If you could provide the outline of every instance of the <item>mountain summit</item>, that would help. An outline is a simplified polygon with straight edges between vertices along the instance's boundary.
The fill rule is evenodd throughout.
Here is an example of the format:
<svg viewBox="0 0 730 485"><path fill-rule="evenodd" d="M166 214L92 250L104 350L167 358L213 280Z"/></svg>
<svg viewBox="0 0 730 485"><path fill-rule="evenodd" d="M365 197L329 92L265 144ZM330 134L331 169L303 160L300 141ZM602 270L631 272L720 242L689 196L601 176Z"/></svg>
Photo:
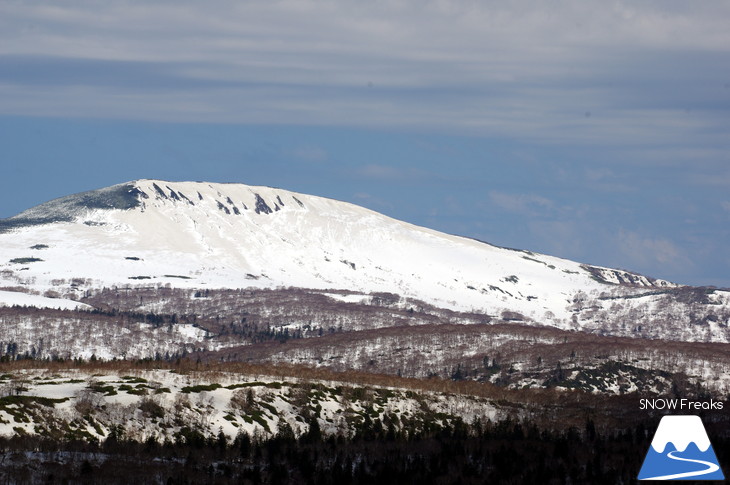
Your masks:
<svg viewBox="0 0 730 485"><path fill-rule="evenodd" d="M405 223L352 204L275 188L230 184L141 180L56 199L0 222L0 245L4 260L0 261L0 286L22 286L40 291L77 292L96 287L152 285L191 288L273 288L288 287L342 290L364 294L387 292L447 309L475 312L511 320L575 329L602 328L609 318L599 313L631 298L634 304L655 304L655 299L678 285L624 271L592 266L527 251L503 248ZM583 317L590 309L590 322Z"/></svg>

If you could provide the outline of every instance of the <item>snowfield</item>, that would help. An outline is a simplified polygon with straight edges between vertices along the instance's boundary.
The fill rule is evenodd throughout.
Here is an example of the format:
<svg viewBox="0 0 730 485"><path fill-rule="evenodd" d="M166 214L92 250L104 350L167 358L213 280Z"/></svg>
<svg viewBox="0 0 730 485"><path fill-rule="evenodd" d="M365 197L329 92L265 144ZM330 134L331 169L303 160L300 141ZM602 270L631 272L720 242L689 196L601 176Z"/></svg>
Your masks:
<svg viewBox="0 0 730 485"><path fill-rule="evenodd" d="M649 288L674 288L673 284L618 270L588 266L551 256L503 248L405 223L348 203L271 188L241 185L142 180L48 202L0 223L0 285L23 287L40 292L53 291L76 300L93 288L155 285L188 288L274 288L285 287L346 290L366 295L382 291L420 300L442 308L496 315L511 311L522 318L562 328L575 328L571 306L577 293L616 291L631 295ZM355 296L335 296L346 300Z"/></svg>
<svg viewBox="0 0 730 485"><path fill-rule="evenodd" d="M22 306L40 308L46 308L66 310L92 310L91 306L76 301L60 298L50 298L38 295L12 291L8 291L0 290L0 306Z"/></svg>

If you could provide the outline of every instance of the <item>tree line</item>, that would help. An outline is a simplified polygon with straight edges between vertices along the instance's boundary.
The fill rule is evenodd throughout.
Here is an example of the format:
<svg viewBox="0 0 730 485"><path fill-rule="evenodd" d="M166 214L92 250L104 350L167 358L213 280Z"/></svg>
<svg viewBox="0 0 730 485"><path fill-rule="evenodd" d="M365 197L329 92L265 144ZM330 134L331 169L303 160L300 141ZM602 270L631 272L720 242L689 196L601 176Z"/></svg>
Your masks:
<svg viewBox="0 0 730 485"><path fill-rule="evenodd" d="M559 431L539 428L530 422L512 420L465 423L461 421L410 432L375 421L364 420L351 436L324 435L314 419L309 424L309 430L298 438L285 423L280 424L276 434L269 438L241 433L231 440L223 433L207 437L192 428L182 428L173 439L161 443L152 438L144 442L121 439L112 432L103 443L57 442L29 436L0 438L0 451L6 458L0 465L0 482L14 478L13 483L132 483L188 484L199 483L226 484L398 484L402 483L465 484L499 483L504 484L545 484L582 483L601 484L634 483L656 426L656 420L651 419L626 429L603 433L588 418L582 427ZM730 439L716 436L711 438L720 463L730 463ZM62 452L65 460L57 460Z"/></svg>

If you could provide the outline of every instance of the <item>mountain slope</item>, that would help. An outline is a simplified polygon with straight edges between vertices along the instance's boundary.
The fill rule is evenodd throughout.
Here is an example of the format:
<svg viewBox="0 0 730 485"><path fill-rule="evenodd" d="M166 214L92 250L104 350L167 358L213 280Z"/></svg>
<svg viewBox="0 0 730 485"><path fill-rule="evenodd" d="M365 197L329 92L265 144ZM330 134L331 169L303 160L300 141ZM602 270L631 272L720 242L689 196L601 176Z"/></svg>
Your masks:
<svg viewBox="0 0 730 485"><path fill-rule="evenodd" d="M527 251L511 250L405 223L348 203L271 188L231 184L141 180L50 201L0 222L0 286L13 286L79 298L85 290L103 287L165 285L187 288L270 288L289 287L348 290L364 296L382 291L448 309L476 312L500 318L577 329L588 325L595 332L596 320L581 322L592 301L647 299L678 286L624 271L595 267ZM721 305L727 307L726 295L720 296Z"/></svg>

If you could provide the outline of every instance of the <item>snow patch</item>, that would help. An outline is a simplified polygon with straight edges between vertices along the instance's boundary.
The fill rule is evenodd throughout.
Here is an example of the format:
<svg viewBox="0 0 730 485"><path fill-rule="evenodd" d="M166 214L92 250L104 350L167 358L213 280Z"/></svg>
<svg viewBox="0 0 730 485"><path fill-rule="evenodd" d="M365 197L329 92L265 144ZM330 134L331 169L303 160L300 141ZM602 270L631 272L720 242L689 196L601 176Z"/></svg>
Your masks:
<svg viewBox="0 0 730 485"><path fill-rule="evenodd" d="M93 308L86 304L67 299L55 298L50 298L38 295L10 291L0 290L0 306L22 306L68 310L90 310Z"/></svg>

